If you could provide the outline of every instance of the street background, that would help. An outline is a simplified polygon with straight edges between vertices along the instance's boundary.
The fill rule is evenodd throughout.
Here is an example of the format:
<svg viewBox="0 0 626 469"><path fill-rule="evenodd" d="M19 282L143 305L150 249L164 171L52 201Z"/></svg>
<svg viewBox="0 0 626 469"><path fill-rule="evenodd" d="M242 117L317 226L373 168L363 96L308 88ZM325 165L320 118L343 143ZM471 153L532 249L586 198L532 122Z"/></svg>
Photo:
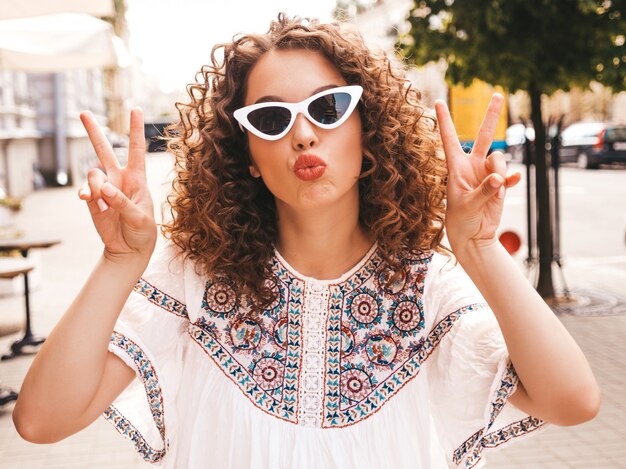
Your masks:
<svg viewBox="0 0 626 469"><path fill-rule="evenodd" d="M568 286L579 305L558 315L588 357L603 393L602 406L599 415L592 421L576 427L550 427L535 436L486 454L487 468L626 468L626 341L626 248L624 241L626 226L626 170L622 168L604 168L598 171L582 170L572 167L561 169L562 254L565 262L563 272ZM32 293L33 329L36 334L48 335L78 292L101 253L101 245L84 203L78 199L76 188L54 188L36 191L27 197L17 219L17 226L27 234L48 235L62 239L62 245L38 252L40 283ZM138 468L147 466L135 452L130 442L118 434L102 417L78 434L52 445L36 445L23 441L16 432L11 419L12 403L0 409L0 468L14 469L61 468ZM0 298L0 331L13 333L0 338L0 354L8 351L10 343L19 337L24 308L22 295ZM169 189L172 160L166 153L148 154L147 166L149 181L158 215L161 201ZM525 238L525 177L518 186L508 190L501 229L513 229ZM18 391L33 357L24 356L0 363L0 381ZM519 252L515 257L522 269L525 252ZM522 165L510 165L509 170L526 171ZM561 289L560 275L555 268L555 283Z"/></svg>

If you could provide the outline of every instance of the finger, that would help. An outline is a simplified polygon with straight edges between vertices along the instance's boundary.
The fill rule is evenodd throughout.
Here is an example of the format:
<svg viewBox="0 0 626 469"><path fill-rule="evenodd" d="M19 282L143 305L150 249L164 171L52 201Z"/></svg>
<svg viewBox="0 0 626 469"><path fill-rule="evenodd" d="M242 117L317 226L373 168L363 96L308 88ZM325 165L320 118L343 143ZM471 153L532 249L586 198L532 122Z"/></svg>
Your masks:
<svg viewBox="0 0 626 469"><path fill-rule="evenodd" d="M486 177L472 195L472 200L470 204L474 209L478 209L484 205L489 200L495 197L504 198L506 190L504 183L504 178L498 174L492 173Z"/></svg>
<svg viewBox="0 0 626 469"><path fill-rule="evenodd" d="M105 200L102 199L101 188L106 181L107 183L107 177L99 168L92 168L88 173L88 182L91 195L90 206L90 211L92 214L106 211L109 207Z"/></svg>
<svg viewBox="0 0 626 469"><path fill-rule="evenodd" d="M500 174L504 178L506 177L506 173L507 167L506 158L502 152L497 151L492 153L488 156L485 164L489 172L494 173Z"/></svg>
<svg viewBox="0 0 626 469"><path fill-rule="evenodd" d="M103 197L110 207L118 211L122 219L131 226L136 227L142 226L146 218L145 214L141 211L137 205L133 202L121 191L109 182L106 182L101 189Z"/></svg>
<svg viewBox="0 0 626 469"><path fill-rule="evenodd" d="M456 162L454 158L465 153L462 148L446 103L440 99L435 102L435 109L436 113L445 154L448 161L448 165L454 166Z"/></svg>
<svg viewBox="0 0 626 469"><path fill-rule="evenodd" d="M78 192L79 197L81 200L90 201L91 199L91 191L89 186L88 181L85 181L80 188Z"/></svg>
<svg viewBox="0 0 626 469"><path fill-rule="evenodd" d="M498 93L494 93L491 98L486 114L481 125L472 150L472 155L479 155L483 156L487 154L492 144L499 118L499 116L503 106L504 99L502 95Z"/></svg>
<svg viewBox="0 0 626 469"><path fill-rule="evenodd" d="M505 187L509 188L514 186L520 182L522 177L520 172L516 172L506 178Z"/></svg>
<svg viewBox="0 0 626 469"><path fill-rule="evenodd" d="M80 118L100 162L107 172L114 169L119 168L119 164L111 146L102 129L91 112L85 111L80 114Z"/></svg>
<svg viewBox="0 0 626 469"><path fill-rule="evenodd" d="M139 108L135 108L131 110L130 123L129 153L128 162L128 167L130 168L137 169L145 173L145 138L143 114L142 110Z"/></svg>

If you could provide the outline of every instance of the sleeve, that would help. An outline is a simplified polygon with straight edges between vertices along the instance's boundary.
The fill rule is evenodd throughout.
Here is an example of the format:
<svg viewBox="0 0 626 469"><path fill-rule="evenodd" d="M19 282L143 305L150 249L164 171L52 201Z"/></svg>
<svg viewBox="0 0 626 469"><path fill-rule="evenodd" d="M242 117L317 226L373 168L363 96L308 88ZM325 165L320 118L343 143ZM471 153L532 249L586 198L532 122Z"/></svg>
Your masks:
<svg viewBox="0 0 626 469"><path fill-rule="evenodd" d="M544 422L526 414L509 403L508 399L516 389L519 379L511 362L502 333L493 312L469 277L459 264L437 253L431 263L425 283L424 298L425 310L435 317L430 339L436 345L426 365L429 385L431 412L439 441L452 467L474 468L484 466L483 451L518 440L543 426Z"/></svg>
<svg viewBox="0 0 626 469"><path fill-rule="evenodd" d="M175 400L181 376L184 350L183 346L189 320L184 302L184 290L181 260L172 244L166 244L155 251L146 270L135 286L123 308L113 330L108 350L124 361L136 374L136 378L103 413L104 418L112 423L118 432L133 442L138 453L148 462L158 464L163 458L168 448L168 428L176 428Z"/></svg>

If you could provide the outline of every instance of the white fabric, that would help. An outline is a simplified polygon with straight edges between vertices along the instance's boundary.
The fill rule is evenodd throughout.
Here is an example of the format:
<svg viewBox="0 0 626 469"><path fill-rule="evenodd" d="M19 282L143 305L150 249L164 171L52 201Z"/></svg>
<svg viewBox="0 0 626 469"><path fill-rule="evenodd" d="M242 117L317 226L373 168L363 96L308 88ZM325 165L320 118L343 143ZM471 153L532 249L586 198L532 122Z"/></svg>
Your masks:
<svg viewBox="0 0 626 469"><path fill-rule="evenodd" d="M506 403L518 383L495 317L463 270L438 253L420 256L406 255L407 279L387 290L380 281L386 269L375 244L360 263L336 281L321 281L299 275L277 252L273 264L281 300L258 321L237 321L246 303L232 300L228 282L212 284L196 274L190 261L184 265L170 243L155 253L150 265L126 305L116 325L109 349L136 370L138 377L104 414L121 432L131 439L144 459L164 468L302 469L424 468L479 467L483 464L482 451L509 442L537 429L543 424Z"/></svg>
<svg viewBox="0 0 626 469"><path fill-rule="evenodd" d="M120 39L115 36L112 26L108 23L86 14L74 13L61 13L18 19L0 20L0 70L39 72L56 72L71 69L79 69L113 67L127 67L130 63L129 54Z"/></svg>

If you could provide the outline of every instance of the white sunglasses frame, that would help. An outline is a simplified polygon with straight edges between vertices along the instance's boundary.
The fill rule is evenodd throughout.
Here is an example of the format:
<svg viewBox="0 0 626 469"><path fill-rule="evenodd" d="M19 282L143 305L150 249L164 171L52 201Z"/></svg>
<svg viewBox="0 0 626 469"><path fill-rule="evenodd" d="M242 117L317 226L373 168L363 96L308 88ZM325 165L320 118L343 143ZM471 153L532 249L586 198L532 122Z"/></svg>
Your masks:
<svg viewBox="0 0 626 469"><path fill-rule="evenodd" d="M242 131L247 130L259 138L270 141L278 140L285 136L291 129L295 121L298 114L301 113L313 124L323 129L333 129L338 127L348 119L358 104L364 89L358 85L350 85L331 88L317 93L302 101L297 103L279 102L264 102L243 107L234 111L233 116L237 120ZM323 124L315 120L308 112L308 107L310 103L319 98L333 93L348 93L351 97L350 104L341 118L332 124ZM285 130L276 135L268 135L261 132L257 129L249 122L248 117L249 113L255 110L267 107L274 107L276 106L284 108L289 110L291 114L291 119Z"/></svg>

